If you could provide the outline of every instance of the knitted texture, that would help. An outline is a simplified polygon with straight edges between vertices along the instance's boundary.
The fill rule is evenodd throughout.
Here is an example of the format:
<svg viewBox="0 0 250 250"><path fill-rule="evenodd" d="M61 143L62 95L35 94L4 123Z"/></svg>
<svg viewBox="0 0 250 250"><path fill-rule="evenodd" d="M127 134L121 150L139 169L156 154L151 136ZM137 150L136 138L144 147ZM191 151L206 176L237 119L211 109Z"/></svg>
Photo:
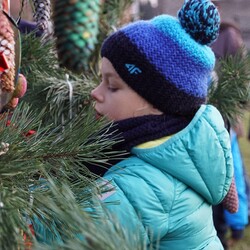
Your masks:
<svg viewBox="0 0 250 250"><path fill-rule="evenodd" d="M209 5L205 4L205 1L188 1L179 12L178 15L181 24L188 33L196 40L202 44L209 44L216 40L218 36L219 31L220 17L217 13L217 9L213 5ZM196 15L200 15L202 17L201 19ZM198 8L201 11L197 11ZM198 22L195 20L201 20ZM205 6L199 6L204 5Z"/></svg>
<svg viewBox="0 0 250 250"><path fill-rule="evenodd" d="M112 34L104 41L101 52L101 56L108 58L121 78L133 89L145 99L166 114L191 115L197 111L201 104L206 103L207 90L210 76L215 64L215 57L213 52L207 45L211 44L218 36L220 16L217 10L210 0L190 0L185 2L178 15L178 19L168 15L160 15L148 21L138 21L124 27Z"/></svg>
<svg viewBox="0 0 250 250"><path fill-rule="evenodd" d="M236 213L238 210L239 205L238 196L237 192L234 177L233 179L230 188L226 196L223 200L222 203L225 209L229 211L231 213Z"/></svg>
<svg viewBox="0 0 250 250"><path fill-rule="evenodd" d="M97 38L99 31L99 20L100 4L100 0L80 0L76 1L68 0L55 0L54 3L53 14L54 28L56 40L56 45L59 62L60 66L64 67L73 72L78 74L85 70L89 69L90 58L94 51L97 42Z"/></svg>

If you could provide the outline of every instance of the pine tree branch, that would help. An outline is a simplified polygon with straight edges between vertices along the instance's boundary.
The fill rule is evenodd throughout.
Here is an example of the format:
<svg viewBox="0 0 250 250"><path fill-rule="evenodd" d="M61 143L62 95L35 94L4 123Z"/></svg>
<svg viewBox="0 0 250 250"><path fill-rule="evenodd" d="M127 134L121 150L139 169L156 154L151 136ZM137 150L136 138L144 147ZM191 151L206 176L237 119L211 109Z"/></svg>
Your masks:
<svg viewBox="0 0 250 250"><path fill-rule="evenodd" d="M230 56L225 59L220 61L219 66L217 72L218 76L218 80L214 80L211 85L209 89L209 95L208 102L212 104L217 107L226 121L233 125L237 122L238 118L243 115L244 111L249 108L250 92L250 57L248 56L242 57L242 51L240 51L235 57Z"/></svg>

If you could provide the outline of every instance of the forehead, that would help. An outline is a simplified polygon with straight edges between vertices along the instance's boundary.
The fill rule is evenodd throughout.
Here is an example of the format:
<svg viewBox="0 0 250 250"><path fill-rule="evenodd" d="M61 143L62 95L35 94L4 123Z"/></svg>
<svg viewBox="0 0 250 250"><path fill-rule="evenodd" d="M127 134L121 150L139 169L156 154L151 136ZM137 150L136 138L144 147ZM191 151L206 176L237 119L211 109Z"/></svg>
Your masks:
<svg viewBox="0 0 250 250"><path fill-rule="evenodd" d="M115 70L113 66L109 60L107 58L103 57L101 63L101 67L102 73L115 75L119 77L119 76Z"/></svg>

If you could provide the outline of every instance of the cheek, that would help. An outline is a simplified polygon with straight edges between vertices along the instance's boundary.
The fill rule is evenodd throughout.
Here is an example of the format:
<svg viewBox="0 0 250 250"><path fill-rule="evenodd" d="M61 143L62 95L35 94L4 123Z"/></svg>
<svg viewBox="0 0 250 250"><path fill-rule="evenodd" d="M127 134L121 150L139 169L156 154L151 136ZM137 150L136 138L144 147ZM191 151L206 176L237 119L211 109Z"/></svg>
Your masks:
<svg viewBox="0 0 250 250"><path fill-rule="evenodd" d="M140 110L146 108L144 107L148 105L149 104L145 102L145 100L136 95L130 95L128 98L120 100L120 105L116 105L119 107L120 115L118 111L116 112L118 117L119 114L119 119L125 119L135 117L139 115L140 115Z"/></svg>
<svg viewBox="0 0 250 250"><path fill-rule="evenodd" d="M129 113L133 113L139 109L143 108L146 104L146 103L143 99L136 95L135 96L133 95L130 99L129 97L129 101L126 102L126 106L127 110Z"/></svg>
<svg viewBox="0 0 250 250"><path fill-rule="evenodd" d="M115 104L117 105L112 105L106 106L106 112L105 116L106 116L108 120L115 121L122 120L128 118L132 116L129 109L127 109L127 107L120 104Z"/></svg>

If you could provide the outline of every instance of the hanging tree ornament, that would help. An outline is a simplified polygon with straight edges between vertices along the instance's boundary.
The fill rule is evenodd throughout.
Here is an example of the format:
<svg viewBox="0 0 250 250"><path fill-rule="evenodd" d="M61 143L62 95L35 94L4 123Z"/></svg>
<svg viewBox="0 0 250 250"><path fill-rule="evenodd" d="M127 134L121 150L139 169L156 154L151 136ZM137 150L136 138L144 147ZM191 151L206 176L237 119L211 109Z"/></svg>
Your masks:
<svg viewBox="0 0 250 250"><path fill-rule="evenodd" d="M33 0L34 10L34 20L35 20L37 24L37 28L40 30L45 31L49 28L50 24L51 14L51 1L49 0Z"/></svg>
<svg viewBox="0 0 250 250"><path fill-rule="evenodd" d="M55 0L53 13L54 27L58 57L60 66L65 67L73 72L78 73L82 72L84 70L88 69L88 62L97 42L98 28L100 5L100 0Z"/></svg>
<svg viewBox="0 0 250 250"><path fill-rule="evenodd" d="M2 107L9 101L15 88L14 86L15 74L15 47L14 32L6 14L1 9L0 14L0 110L1 112Z"/></svg>
<svg viewBox="0 0 250 250"><path fill-rule="evenodd" d="M16 21L12 19L9 14L9 9L10 5L8 0L4 0L0 4L0 113L7 109L13 109L17 105L19 98L23 96L27 88L27 84L26 80L23 76L19 74L19 69L21 57L20 38L20 33L17 27Z"/></svg>

